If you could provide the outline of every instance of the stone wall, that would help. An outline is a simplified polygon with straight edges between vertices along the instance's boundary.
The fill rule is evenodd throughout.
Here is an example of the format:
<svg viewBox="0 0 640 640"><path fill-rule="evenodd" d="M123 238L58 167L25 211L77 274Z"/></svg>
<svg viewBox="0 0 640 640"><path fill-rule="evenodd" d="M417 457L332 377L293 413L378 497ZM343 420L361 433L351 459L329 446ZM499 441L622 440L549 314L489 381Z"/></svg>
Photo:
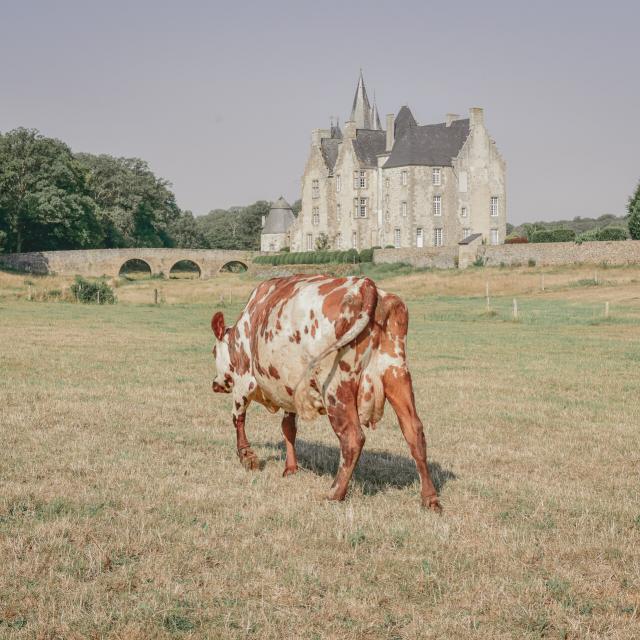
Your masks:
<svg viewBox="0 0 640 640"><path fill-rule="evenodd" d="M537 266L574 264L578 263L597 264L606 263L610 265L640 264L640 241L635 240L603 242L605 241L584 242L579 244L571 242L549 243L509 244L492 246L482 245L478 246L478 255L485 258L487 266L514 265L527 265L531 259Z"/></svg>
<svg viewBox="0 0 640 640"><path fill-rule="evenodd" d="M0 254L0 264L18 270L38 274L79 275L90 277L99 277L103 275L116 277L124 263L132 259L142 260L147 263L154 275L163 274L168 277L171 269L178 261L189 260L199 266L201 277L206 278L216 275L228 262L241 262L251 270L255 269L251 259L259 252L243 251L137 248L135 249L111 249L37 252L16 254Z"/></svg>
<svg viewBox="0 0 640 640"><path fill-rule="evenodd" d="M373 261L377 264L384 263L407 263L419 268L457 268L458 264L458 245L453 247L423 248L409 247L411 248L387 249L378 249L374 250L374 257Z"/></svg>
<svg viewBox="0 0 640 640"><path fill-rule="evenodd" d="M622 241L572 243L574 242L489 245L483 245L478 240L469 245L460 245L453 247L431 248L408 248L375 250L373 261L377 263L407 263L417 267L440 268L467 268L479 257L484 258L486 266L509 266L528 265L531 260L538 266L581 264L600 264L605 263L611 265L640 264L640 241L635 240Z"/></svg>

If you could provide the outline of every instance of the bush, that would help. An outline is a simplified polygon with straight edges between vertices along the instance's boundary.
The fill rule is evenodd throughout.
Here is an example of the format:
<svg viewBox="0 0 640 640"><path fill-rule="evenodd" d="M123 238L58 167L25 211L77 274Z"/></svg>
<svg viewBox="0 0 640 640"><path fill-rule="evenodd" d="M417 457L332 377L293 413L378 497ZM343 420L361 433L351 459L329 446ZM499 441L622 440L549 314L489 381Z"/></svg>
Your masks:
<svg viewBox="0 0 640 640"><path fill-rule="evenodd" d="M365 263L374 261L373 260L373 248L371 249L364 249L360 251L359 256L359 261Z"/></svg>
<svg viewBox="0 0 640 640"><path fill-rule="evenodd" d="M512 235L513 236L508 236L505 240L505 244L513 244L528 243L529 241L527 237Z"/></svg>
<svg viewBox="0 0 640 640"><path fill-rule="evenodd" d="M388 249L395 249L395 245L391 244L388 244L383 248Z"/></svg>
<svg viewBox="0 0 640 640"><path fill-rule="evenodd" d="M597 239L601 241L619 241L626 240L628 237L627 231L620 227L615 227L607 227L599 231Z"/></svg>
<svg viewBox="0 0 640 640"><path fill-rule="evenodd" d="M281 253L289 253L290 251L290 247L286 246L284 248L283 246L280 250Z"/></svg>
<svg viewBox="0 0 640 640"><path fill-rule="evenodd" d="M562 242L568 242L575 241L575 231L571 229L555 229L553 230L540 230L533 232L530 238L530 242L535 243Z"/></svg>
<svg viewBox="0 0 640 640"><path fill-rule="evenodd" d="M528 261L528 266L531 267L535 267L536 265L536 260L532 258L531 257Z"/></svg>
<svg viewBox="0 0 640 640"><path fill-rule="evenodd" d="M70 288L71 292L76 300L80 302L87 303L114 304L116 301L113 290L106 282L103 277L92 282L80 276L76 276L75 281Z"/></svg>

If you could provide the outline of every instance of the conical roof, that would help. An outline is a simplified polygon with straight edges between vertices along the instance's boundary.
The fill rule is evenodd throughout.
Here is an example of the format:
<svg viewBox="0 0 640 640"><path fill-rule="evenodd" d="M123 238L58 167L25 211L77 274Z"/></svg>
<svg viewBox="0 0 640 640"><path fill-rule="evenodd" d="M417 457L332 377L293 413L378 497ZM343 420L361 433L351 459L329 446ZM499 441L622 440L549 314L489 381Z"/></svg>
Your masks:
<svg viewBox="0 0 640 640"><path fill-rule="evenodd" d="M286 233L291 225L295 221L295 217L289 204L281 195L272 205L268 214L261 232L263 234L271 234Z"/></svg>
<svg viewBox="0 0 640 640"><path fill-rule="evenodd" d="M401 107L395 120L394 129L394 138L397 140L409 129L417 126L416 120L407 105Z"/></svg>
<svg viewBox="0 0 640 640"><path fill-rule="evenodd" d="M353 102L350 120L355 122L358 129L371 129L371 105L368 98L363 77L361 70Z"/></svg>

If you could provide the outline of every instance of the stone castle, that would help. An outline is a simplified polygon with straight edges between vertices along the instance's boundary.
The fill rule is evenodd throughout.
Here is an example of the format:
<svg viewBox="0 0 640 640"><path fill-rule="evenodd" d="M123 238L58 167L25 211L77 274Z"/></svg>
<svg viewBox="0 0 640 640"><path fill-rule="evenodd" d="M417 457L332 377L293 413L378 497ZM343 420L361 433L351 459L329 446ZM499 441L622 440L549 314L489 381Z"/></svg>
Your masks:
<svg viewBox="0 0 640 640"><path fill-rule="evenodd" d="M263 237L262 250L267 251L290 245L291 251L310 251L320 247L339 250L392 246L398 248L451 246L477 233L486 244L501 244L506 236L506 165L485 127L483 109L471 108L467 119L449 113L443 123L418 125L408 105L401 107L398 113L386 115L386 131L382 129L375 101L370 103L361 72L357 85L350 117L342 129L336 122L329 129L313 129L310 151L302 180L302 208L297 218L287 224L282 220L283 201L278 203L280 213L271 211L269 230L284 230L277 239L271 232L268 243Z"/></svg>

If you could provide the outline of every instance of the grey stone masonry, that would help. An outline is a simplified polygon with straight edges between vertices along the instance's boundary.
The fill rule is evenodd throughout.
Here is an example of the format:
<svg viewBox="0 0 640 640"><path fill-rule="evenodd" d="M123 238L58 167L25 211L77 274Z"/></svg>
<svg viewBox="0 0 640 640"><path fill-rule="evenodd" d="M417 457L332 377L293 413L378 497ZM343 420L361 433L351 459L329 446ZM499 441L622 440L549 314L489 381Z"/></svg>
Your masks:
<svg viewBox="0 0 640 640"><path fill-rule="evenodd" d="M203 250L155 248L134 248L132 249L116 249L53 251L13 254L0 254L0 264L7 267L36 274L79 275L91 277L109 276L116 277L125 263L131 259L141 260L148 264L153 275L163 274L168 276L173 266L179 261L188 260L198 265L202 279L214 276L226 265L231 262L239 262L252 269L252 258L260 253L248 251Z"/></svg>

